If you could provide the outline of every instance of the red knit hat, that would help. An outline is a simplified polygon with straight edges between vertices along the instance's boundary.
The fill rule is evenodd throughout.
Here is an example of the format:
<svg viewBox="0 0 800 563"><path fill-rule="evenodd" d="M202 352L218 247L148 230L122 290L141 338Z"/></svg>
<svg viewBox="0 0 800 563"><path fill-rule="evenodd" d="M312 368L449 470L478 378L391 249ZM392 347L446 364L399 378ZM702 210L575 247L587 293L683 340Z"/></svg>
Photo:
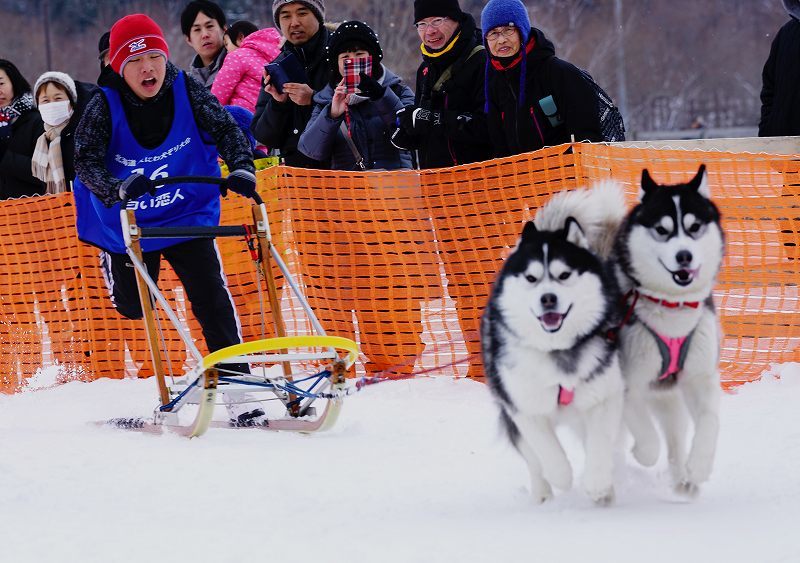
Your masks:
<svg viewBox="0 0 800 563"><path fill-rule="evenodd" d="M131 59L147 53L160 53L168 60L169 50L161 29L155 21L143 14L134 14L123 17L111 27L109 52L110 58L110 65L115 72L122 75L125 64Z"/></svg>

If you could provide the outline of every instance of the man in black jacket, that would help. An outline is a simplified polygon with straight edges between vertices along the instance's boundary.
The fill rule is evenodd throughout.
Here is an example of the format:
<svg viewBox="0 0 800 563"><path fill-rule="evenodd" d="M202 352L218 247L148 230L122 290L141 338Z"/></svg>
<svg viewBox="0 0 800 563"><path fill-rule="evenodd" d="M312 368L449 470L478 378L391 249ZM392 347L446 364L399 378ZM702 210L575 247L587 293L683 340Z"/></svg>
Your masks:
<svg viewBox="0 0 800 563"><path fill-rule="evenodd" d="M485 160L491 157L485 110L484 82L486 58L479 31L472 16L461 11L457 0L414 0L414 20L420 40L423 62L417 71L415 104L398 112L398 129L393 135L392 141L397 147L415 150L419 168L436 168Z"/></svg>
<svg viewBox="0 0 800 563"><path fill-rule="evenodd" d="M800 0L783 0L784 5L791 18L778 32L773 41L769 56L763 69L761 98L762 104L758 135L762 137L792 135L800 135L800 57Z"/></svg>
<svg viewBox="0 0 800 563"><path fill-rule="evenodd" d="M285 163L290 166L306 168L327 168L327 164L311 159L297 149L299 139L312 115L314 94L325 88L329 79L329 67L326 61L325 48L329 31L323 26L325 10L324 0L273 0L273 15L275 23L280 29L286 40L282 49L282 54L292 53L305 68L307 83L285 83L280 93L271 82L269 74L264 73L264 87L260 93L250 130L259 142L271 148L278 149Z"/></svg>
<svg viewBox="0 0 800 563"><path fill-rule="evenodd" d="M790 20L780 29L773 40L768 58L763 69L761 98L762 104L758 136L763 137L800 135L800 47L800 0L783 0L784 6L790 16ZM790 217L779 222L784 256L789 260L795 261L800 260L798 252L798 239L800 232L797 218ZM793 175L784 175L784 184L782 194L790 196L796 191L796 182Z"/></svg>

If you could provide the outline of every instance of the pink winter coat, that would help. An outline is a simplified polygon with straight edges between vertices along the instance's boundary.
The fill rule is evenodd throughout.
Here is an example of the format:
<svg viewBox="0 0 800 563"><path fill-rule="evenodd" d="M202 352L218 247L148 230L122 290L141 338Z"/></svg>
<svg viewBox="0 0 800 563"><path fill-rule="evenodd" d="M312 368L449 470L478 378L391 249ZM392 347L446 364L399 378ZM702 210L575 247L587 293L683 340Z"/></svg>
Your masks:
<svg viewBox="0 0 800 563"><path fill-rule="evenodd" d="M264 66L273 60L280 53L281 37L276 28L265 28L257 31L247 36L242 42L240 47L234 51L227 54L211 88L212 94L216 96L222 105L234 105L242 107L254 112L257 99L260 92Z"/></svg>

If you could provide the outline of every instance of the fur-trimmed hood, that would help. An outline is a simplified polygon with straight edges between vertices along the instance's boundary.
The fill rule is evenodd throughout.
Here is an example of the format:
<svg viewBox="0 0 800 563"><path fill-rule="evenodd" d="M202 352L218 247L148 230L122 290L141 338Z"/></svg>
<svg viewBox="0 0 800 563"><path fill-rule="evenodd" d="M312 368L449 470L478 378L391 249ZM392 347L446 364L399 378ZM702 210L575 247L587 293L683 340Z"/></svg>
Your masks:
<svg viewBox="0 0 800 563"><path fill-rule="evenodd" d="M783 4L789 15L796 19L800 20L800 0L783 0Z"/></svg>

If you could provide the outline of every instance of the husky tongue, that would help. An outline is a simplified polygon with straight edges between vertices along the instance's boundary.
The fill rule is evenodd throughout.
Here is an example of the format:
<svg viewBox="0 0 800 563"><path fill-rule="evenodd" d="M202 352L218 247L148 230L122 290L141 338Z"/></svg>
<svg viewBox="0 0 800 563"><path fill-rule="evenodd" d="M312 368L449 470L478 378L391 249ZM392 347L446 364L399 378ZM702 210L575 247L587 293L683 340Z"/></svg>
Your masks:
<svg viewBox="0 0 800 563"><path fill-rule="evenodd" d="M549 312L541 316L540 320L544 326L548 329L558 329L560 326L563 319L563 315L559 313L553 312Z"/></svg>

